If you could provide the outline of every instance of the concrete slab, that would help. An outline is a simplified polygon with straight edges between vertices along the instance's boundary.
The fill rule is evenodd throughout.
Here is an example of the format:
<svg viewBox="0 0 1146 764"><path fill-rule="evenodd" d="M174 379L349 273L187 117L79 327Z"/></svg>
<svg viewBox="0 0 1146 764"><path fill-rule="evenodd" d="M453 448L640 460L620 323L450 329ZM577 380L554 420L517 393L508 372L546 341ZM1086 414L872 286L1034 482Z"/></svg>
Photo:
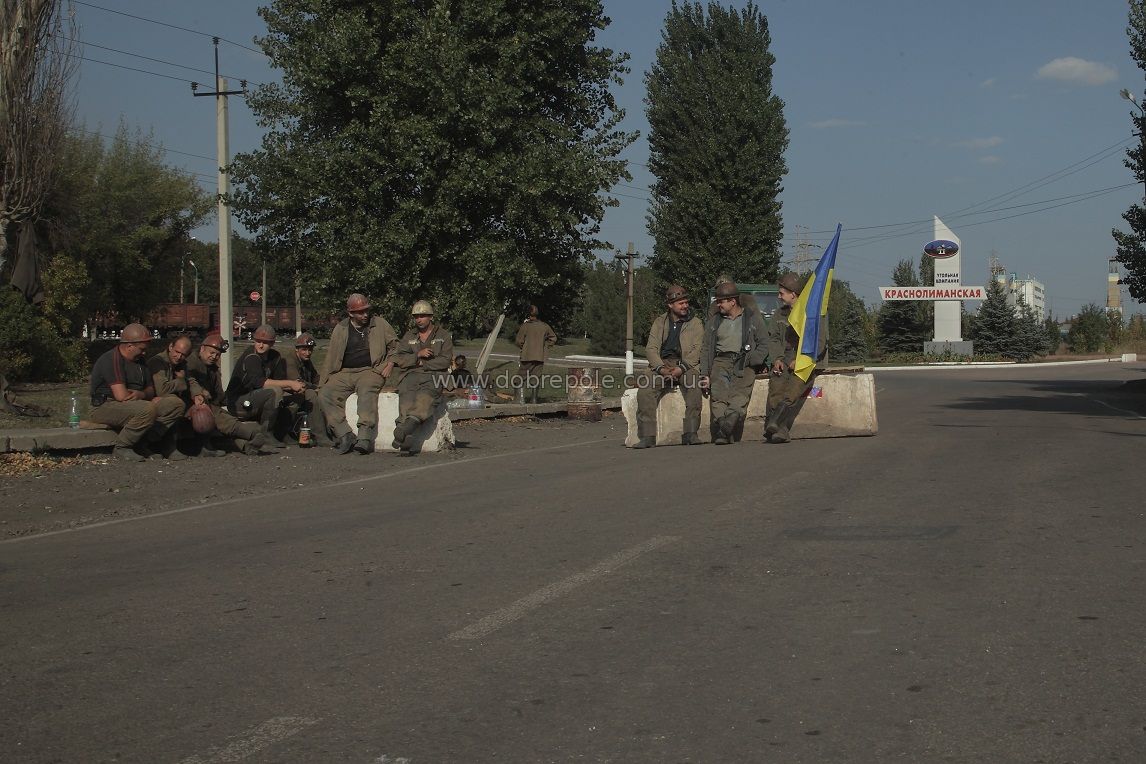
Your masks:
<svg viewBox="0 0 1146 764"><path fill-rule="evenodd" d="M445 450L453 448L455 440L451 421L444 401L437 409L431 419L423 423L414 436L418 450L432 452ZM377 451L397 451L392 446L394 430L398 413L398 394L394 392L381 392L378 397L378 433L374 443ZM358 418L357 411L357 394L351 394L345 404L347 422L353 431L357 433Z"/></svg>
<svg viewBox="0 0 1146 764"><path fill-rule="evenodd" d="M850 375L832 374L819 376L812 394L806 401L792 429L792 439L875 435L879 431L876 415L874 378L871 373ZM684 401L678 390L663 396L658 409L657 445L673 445L681 443ZM769 379L756 379L744 427L743 440L762 440ZM629 389L622 396L622 410L628 426L625 445L631 447L637 442L636 409L636 389ZM710 442L708 397L703 399L699 437L702 442Z"/></svg>
<svg viewBox="0 0 1146 764"><path fill-rule="evenodd" d="M62 428L29 428L27 429L5 431L0 441L0 453L25 452L37 453L52 451L79 451L91 449L109 448L114 445L117 433L106 429L98 430Z"/></svg>

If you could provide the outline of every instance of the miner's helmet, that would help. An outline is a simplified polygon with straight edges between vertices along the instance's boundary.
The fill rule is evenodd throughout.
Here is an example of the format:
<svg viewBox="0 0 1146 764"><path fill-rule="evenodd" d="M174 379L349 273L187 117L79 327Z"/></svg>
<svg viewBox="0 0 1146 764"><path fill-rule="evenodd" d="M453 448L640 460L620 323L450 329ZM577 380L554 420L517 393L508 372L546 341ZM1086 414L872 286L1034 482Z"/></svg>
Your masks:
<svg viewBox="0 0 1146 764"><path fill-rule="evenodd" d="M688 296L687 292L683 286L674 284L669 286L666 290L665 295L665 303L670 304L682 300L687 300Z"/></svg>
<svg viewBox="0 0 1146 764"><path fill-rule="evenodd" d="M724 298L738 298L740 295L737 285L733 282L729 281L719 284L715 290L715 298L719 299Z"/></svg>
<svg viewBox="0 0 1146 764"><path fill-rule="evenodd" d="M149 342L153 338L151 333L144 325L137 323L131 323L122 330L119 340L120 344Z"/></svg>
<svg viewBox="0 0 1146 764"><path fill-rule="evenodd" d="M360 293L353 293L347 298L346 307L347 312L357 312L369 310L371 305L367 297Z"/></svg>
<svg viewBox="0 0 1146 764"><path fill-rule="evenodd" d="M802 283L800 277L795 272L787 272L780 276L777 282L778 286L798 295L802 289Z"/></svg>
<svg viewBox="0 0 1146 764"><path fill-rule="evenodd" d="M418 300L413 305L411 311L411 316L433 316L433 309L430 303L425 300Z"/></svg>
<svg viewBox="0 0 1146 764"><path fill-rule="evenodd" d="M277 338L277 336L273 328L269 325L263 324L256 329L253 335L253 339L256 341L274 344Z"/></svg>
<svg viewBox="0 0 1146 764"><path fill-rule="evenodd" d="M229 348L229 342L223 338L219 333L212 333L207 336L202 343L202 346L213 348L221 353L226 352Z"/></svg>
<svg viewBox="0 0 1146 764"><path fill-rule="evenodd" d="M295 340L295 347L300 349L303 348L312 349L316 346L316 342L313 336L309 333L304 332L298 335Z"/></svg>

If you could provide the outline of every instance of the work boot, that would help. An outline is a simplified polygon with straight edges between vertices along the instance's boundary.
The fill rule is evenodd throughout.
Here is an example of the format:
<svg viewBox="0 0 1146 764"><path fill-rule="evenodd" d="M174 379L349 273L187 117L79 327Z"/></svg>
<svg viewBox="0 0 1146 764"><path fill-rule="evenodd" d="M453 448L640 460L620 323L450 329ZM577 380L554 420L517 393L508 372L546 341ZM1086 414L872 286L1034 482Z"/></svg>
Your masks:
<svg viewBox="0 0 1146 764"><path fill-rule="evenodd" d="M771 434L768 440L771 443L777 444L790 442L790 435L788 429L783 427L781 427Z"/></svg>
<svg viewBox="0 0 1146 764"><path fill-rule="evenodd" d="M174 427L167 430L157 444L159 452L165 460L176 461L186 460L188 457L178 450L176 438L177 434Z"/></svg>
<svg viewBox="0 0 1146 764"><path fill-rule="evenodd" d="M413 446L412 440L413 436L421 422L415 417L411 416L407 416L398 423L394 431L394 439L392 443L393 448L405 451L409 451Z"/></svg>
<svg viewBox="0 0 1146 764"><path fill-rule="evenodd" d="M656 447L656 441L655 437L647 436L646 437L642 437L631 447L634 449L641 449Z"/></svg>
<svg viewBox="0 0 1146 764"><path fill-rule="evenodd" d="M133 462L141 462L146 461L146 457L139 453L134 448L129 446L118 445L113 448L112 456L119 460Z"/></svg>
<svg viewBox="0 0 1146 764"><path fill-rule="evenodd" d="M347 432L336 441L333 447L337 454L342 455L348 454L353 448L355 444L355 435L351 432Z"/></svg>
<svg viewBox="0 0 1146 764"><path fill-rule="evenodd" d="M244 454L249 455L259 455L264 452L266 441L266 435L260 431L255 433L250 439L245 440L241 447Z"/></svg>
<svg viewBox="0 0 1146 764"><path fill-rule="evenodd" d="M771 411L767 413L766 420L765 435L766 439L771 440L771 436L781 429L783 418L790 406L785 402L781 402Z"/></svg>
<svg viewBox="0 0 1146 764"><path fill-rule="evenodd" d="M697 445L701 445L701 441L697 433L693 432L688 433L683 433L681 443L686 446Z"/></svg>
<svg viewBox="0 0 1146 764"><path fill-rule="evenodd" d="M357 439L353 446L353 450L358 453L364 455L372 453L375 449L375 442L376 436L374 427L360 426Z"/></svg>

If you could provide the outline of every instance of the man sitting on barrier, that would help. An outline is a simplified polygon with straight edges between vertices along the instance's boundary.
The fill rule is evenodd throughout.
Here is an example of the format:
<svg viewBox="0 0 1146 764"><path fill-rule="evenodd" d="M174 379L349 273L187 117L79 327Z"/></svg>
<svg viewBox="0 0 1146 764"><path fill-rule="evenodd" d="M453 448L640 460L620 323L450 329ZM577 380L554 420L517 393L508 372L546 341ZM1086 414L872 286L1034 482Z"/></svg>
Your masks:
<svg viewBox="0 0 1146 764"><path fill-rule="evenodd" d="M664 395L679 388L684 399L685 407L682 440L682 445L696 445L700 443L698 433L702 407L702 397L697 370L699 365L705 325L692 312L686 291L682 286L672 285L666 290L665 299L668 310L653 320L646 347L648 369L637 377L637 429L639 440L632 448L644 449L655 446L657 437L657 410L659 402Z"/></svg>
<svg viewBox="0 0 1146 764"><path fill-rule="evenodd" d="M171 396L156 398L150 375L142 359L152 338L151 334L142 324L132 323L125 327L116 346L102 354L94 364L90 378L91 409L88 419L119 431L112 454L117 458L129 461L143 461L152 454L145 440L161 440L165 448L169 443L162 437L183 417L185 406L181 400Z"/></svg>
<svg viewBox="0 0 1146 764"><path fill-rule="evenodd" d="M392 447L411 454L414 448L414 434L420 425L431 418L442 399L441 387L448 377L446 373L453 357L452 336L448 331L433 323L433 309L428 301L418 300L412 307L411 314L414 325L398 342L393 358L393 364L398 370L399 413L396 423Z"/></svg>
<svg viewBox="0 0 1146 764"><path fill-rule="evenodd" d="M305 387L300 381L287 379L285 366L280 355L273 347L277 338L272 326L264 324L256 329L253 336L253 346L239 356L226 390L227 408L241 421L258 421L268 445L274 448L285 448L286 444L274 435L284 394L301 392Z"/></svg>

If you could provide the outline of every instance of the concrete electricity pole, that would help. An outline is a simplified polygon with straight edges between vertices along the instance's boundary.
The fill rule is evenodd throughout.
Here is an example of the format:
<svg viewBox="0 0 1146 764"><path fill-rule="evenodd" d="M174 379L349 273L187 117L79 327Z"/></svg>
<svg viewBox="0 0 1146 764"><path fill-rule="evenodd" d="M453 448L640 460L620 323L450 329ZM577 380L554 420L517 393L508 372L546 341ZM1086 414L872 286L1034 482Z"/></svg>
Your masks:
<svg viewBox="0 0 1146 764"><path fill-rule="evenodd" d="M633 332L634 275L633 260L638 257L633 243L629 242L626 254L622 255L618 253L615 257L627 260L626 271L626 292L627 296L626 315L626 336L625 373L630 376L634 373Z"/></svg>
<svg viewBox="0 0 1146 764"><path fill-rule="evenodd" d="M218 165L217 194L219 233L219 332L226 339L233 339L233 310L231 254L231 222L229 205L226 200L229 193L228 95L246 95L246 80L239 81L243 89L235 91L226 90L227 81L219 75L218 56L219 37L213 38L215 66L215 91L199 93L199 83L191 83L193 96L215 96L216 103L217 161ZM232 356L229 350L221 354L219 364L222 380L230 380L232 365Z"/></svg>

